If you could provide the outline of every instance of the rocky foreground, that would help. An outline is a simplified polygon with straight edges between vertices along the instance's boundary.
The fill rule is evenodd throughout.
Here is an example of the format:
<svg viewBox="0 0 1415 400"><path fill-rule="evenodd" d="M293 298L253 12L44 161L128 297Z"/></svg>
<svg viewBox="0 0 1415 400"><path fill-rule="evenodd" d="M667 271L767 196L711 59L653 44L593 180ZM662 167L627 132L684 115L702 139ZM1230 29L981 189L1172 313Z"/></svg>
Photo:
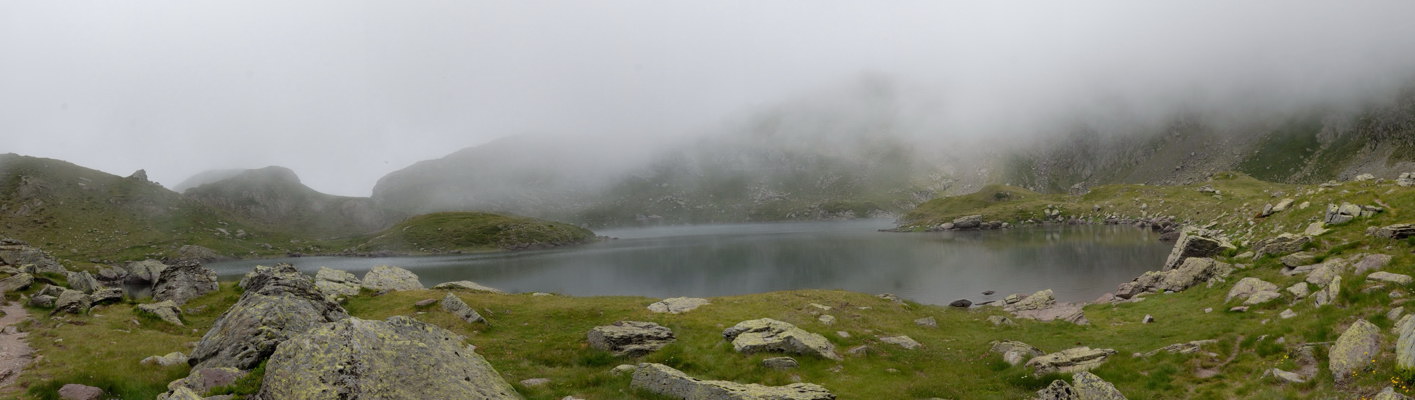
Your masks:
<svg viewBox="0 0 1415 400"><path fill-rule="evenodd" d="M381 266L361 276L327 267L310 276L285 265L256 267L238 283L222 283L197 260L146 261L77 272L23 242L6 240L0 248L0 290L33 316L17 326L38 354L11 387L26 397L207 399L502 398L590 399L651 398L713 399L956 398L1122 399L1127 398L1406 398L1415 371L1415 321L1402 307L1415 280L1414 226L1400 212L1415 203L1394 181L1330 190L1356 192L1329 207L1302 207L1294 200L1237 231L1199 224L1153 225L1174 231L1175 247L1168 260L1090 303L1060 303L1046 290L948 306L919 305L894 296L825 291L798 291L709 299L573 298L542 293L509 294L468 281L448 282L427 289L411 271ZM133 288L151 291L152 299L133 300ZM1276 221L1299 230L1270 229Z"/></svg>

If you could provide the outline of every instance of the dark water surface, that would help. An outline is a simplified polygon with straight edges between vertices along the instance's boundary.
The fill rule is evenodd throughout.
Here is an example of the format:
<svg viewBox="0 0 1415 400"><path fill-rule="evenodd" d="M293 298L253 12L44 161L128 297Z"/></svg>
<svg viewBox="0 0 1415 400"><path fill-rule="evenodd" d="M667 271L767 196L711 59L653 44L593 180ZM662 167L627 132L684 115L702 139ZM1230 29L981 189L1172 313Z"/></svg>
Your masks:
<svg viewBox="0 0 1415 400"><path fill-rule="evenodd" d="M234 261L209 264L225 279L236 279L256 265L287 262L311 274L322 265L360 274L378 265L396 265L416 272L427 286L451 280L469 280L512 292L553 292L576 296L613 295L709 297L797 289L841 289L874 294L891 293L923 303L944 304L964 297L976 301L1000 298L1009 293L1053 289L1061 301L1091 300L1147 270L1159 268L1171 247L1151 232L1126 226L1072 226L1032 227L997 231L925 233L877 233L877 229L891 227L890 221L868 221L682 226L598 231L602 235L620 239L571 248L541 251L444 256L370 258L314 257ZM993 296L980 295L985 289L998 292Z"/></svg>

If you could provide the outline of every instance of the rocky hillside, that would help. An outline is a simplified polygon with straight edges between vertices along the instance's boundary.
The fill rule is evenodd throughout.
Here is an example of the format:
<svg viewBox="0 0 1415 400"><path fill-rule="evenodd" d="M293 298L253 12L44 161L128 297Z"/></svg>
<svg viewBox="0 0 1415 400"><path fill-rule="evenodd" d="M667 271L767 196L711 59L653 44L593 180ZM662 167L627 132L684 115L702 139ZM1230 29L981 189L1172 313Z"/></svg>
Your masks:
<svg viewBox="0 0 1415 400"><path fill-rule="evenodd" d="M264 168L242 171L228 177L187 189L183 195L213 208L225 211L272 230L288 232L316 238L344 237L376 231L385 228L399 218L397 214L385 211L375 206L370 199L329 195L314 190L302 184L297 175L287 168L272 166Z"/></svg>

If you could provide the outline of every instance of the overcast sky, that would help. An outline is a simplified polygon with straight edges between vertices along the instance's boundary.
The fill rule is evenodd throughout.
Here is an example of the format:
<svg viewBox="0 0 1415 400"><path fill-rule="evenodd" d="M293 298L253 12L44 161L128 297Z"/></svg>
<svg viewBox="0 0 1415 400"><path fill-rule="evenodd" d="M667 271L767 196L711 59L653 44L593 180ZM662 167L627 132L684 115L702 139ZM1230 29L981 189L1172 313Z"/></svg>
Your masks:
<svg viewBox="0 0 1415 400"><path fill-rule="evenodd" d="M291 167L313 188L336 194L366 196L377 179L392 170L507 135L525 133L603 135L696 133L775 103L869 76L883 76L943 100L939 113L948 122L939 135L982 134L1086 106L1155 108L1196 99L1217 104L1285 101L1344 100L1410 82L1415 65L1415 2L1407 1L1173 1L1169 2L721 1L29 1L0 2L0 151L62 159L123 176L144 167L152 179L172 187L194 173L217 168Z"/></svg>

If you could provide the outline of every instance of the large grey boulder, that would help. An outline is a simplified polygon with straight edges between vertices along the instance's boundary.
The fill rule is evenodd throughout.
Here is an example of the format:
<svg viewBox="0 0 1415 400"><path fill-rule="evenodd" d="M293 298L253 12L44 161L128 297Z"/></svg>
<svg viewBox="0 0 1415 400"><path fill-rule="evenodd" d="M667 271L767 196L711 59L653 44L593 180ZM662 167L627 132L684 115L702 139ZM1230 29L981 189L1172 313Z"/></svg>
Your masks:
<svg viewBox="0 0 1415 400"><path fill-rule="evenodd" d="M170 396L186 389L192 393L206 393L214 388L231 385L237 380L245 376L248 372L233 368L226 367L222 368L194 368L187 377L173 381L168 384L169 394L168 400L172 400Z"/></svg>
<svg viewBox="0 0 1415 400"><path fill-rule="evenodd" d="M1163 291L1182 291L1198 284L1227 277L1233 270L1232 265L1220 262L1210 258L1189 257L1177 268L1166 272L1162 280L1156 284L1156 289Z"/></svg>
<svg viewBox="0 0 1415 400"><path fill-rule="evenodd" d="M389 290L396 291L417 290L424 289L417 276L413 273L405 269L393 266L377 266L366 273L362 280L362 287L377 291Z"/></svg>
<svg viewBox="0 0 1415 400"><path fill-rule="evenodd" d="M1355 273L1365 273L1366 271L1377 270L1381 269L1388 265L1392 260L1392 256L1385 254L1369 254L1361 257L1356 261L1352 267Z"/></svg>
<svg viewBox="0 0 1415 400"><path fill-rule="evenodd" d="M281 343L267 363L261 389L257 397L264 400L299 399L303 400L412 399L521 399L510 384L459 335L436 326L396 315L383 322L349 318L315 328Z"/></svg>
<svg viewBox="0 0 1415 400"><path fill-rule="evenodd" d="M1206 230L1189 227L1184 229L1181 233L1165 263L1163 271L1180 267L1187 258L1193 257L1210 258L1218 255L1228 249L1236 248L1224 240L1216 234Z"/></svg>
<svg viewBox="0 0 1415 400"><path fill-rule="evenodd" d="M458 297L451 293L447 293L445 297L440 301L442 309L452 314L469 323L482 322L487 322L484 318L467 304Z"/></svg>
<svg viewBox="0 0 1415 400"><path fill-rule="evenodd" d="M129 282L140 283L155 283L159 278L162 271L169 267L159 261L149 259L130 263L124 267L127 271L126 278Z"/></svg>
<svg viewBox="0 0 1415 400"><path fill-rule="evenodd" d="M652 322L630 321L618 321L611 325L598 326L590 330L586 336L590 347L610 352L617 356L639 356L654 352L674 342L676 338L673 332L668 328Z"/></svg>
<svg viewBox="0 0 1415 400"><path fill-rule="evenodd" d="M1277 292L1278 288L1275 284L1252 277L1245 277L1237 282L1230 290L1225 299L1225 303L1235 298L1243 299L1247 299L1256 293L1265 291L1270 292Z"/></svg>
<svg viewBox="0 0 1415 400"><path fill-rule="evenodd" d="M327 298L334 299L358 295L360 292L362 282L357 276L349 272L325 267L320 267L315 276L315 285L325 294Z"/></svg>
<svg viewBox="0 0 1415 400"><path fill-rule="evenodd" d="M677 297L675 298L669 298L653 303L648 306L648 310L657 313L664 313L677 314L691 311L705 305L710 304L707 299L699 298Z"/></svg>
<svg viewBox="0 0 1415 400"><path fill-rule="evenodd" d="M245 291L237 302L220 317L198 343L190 356L195 368L230 367L250 370L275 351L276 346L287 339L326 323L338 321L348 317L347 312L337 304L326 299L309 277L298 272L293 266L282 264L274 267L258 266L241 281Z"/></svg>
<svg viewBox="0 0 1415 400"><path fill-rule="evenodd" d="M1395 359L1398 367L1408 369L1415 368L1415 318L1404 317L1398 320L1395 330L1397 337L1395 349Z"/></svg>
<svg viewBox="0 0 1415 400"><path fill-rule="evenodd" d="M0 293L11 292L26 289L34 283L34 279L33 275L26 273L20 273L6 278L0 281Z"/></svg>
<svg viewBox="0 0 1415 400"><path fill-rule="evenodd" d="M472 281L464 280L454 281L441 283L434 286L433 289L454 290L461 290L478 291L505 294L505 292L499 289L488 287Z"/></svg>
<svg viewBox="0 0 1415 400"><path fill-rule="evenodd" d="M1125 396L1110 383L1089 372L1082 371L1073 374L1073 383L1069 384L1061 380L1055 380L1047 387L1039 391L1037 399L1042 400L1126 400Z"/></svg>
<svg viewBox="0 0 1415 400"><path fill-rule="evenodd" d="M1343 384L1349 381L1358 372L1368 367L1379 354L1381 350L1379 328L1363 319L1355 322L1342 334L1332 346L1329 352L1329 368L1338 384Z"/></svg>
<svg viewBox="0 0 1415 400"><path fill-rule="evenodd" d="M176 303L169 300L158 302L138 305L137 308L140 312L149 314L169 323L179 326L184 326L183 322L180 318L181 313L180 309Z"/></svg>
<svg viewBox="0 0 1415 400"><path fill-rule="evenodd" d="M1391 273L1383 271L1378 271L1368 275L1367 278L1370 281L1384 282L1399 285L1409 285L1412 281L1412 277L1408 275Z"/></svg>
<svg viewBox="0 0 1415 400"><path fill-rule="evenodd" d="M1117 353L1112 349L1093 349L1089 347L1078 347L1036 357L1026 362L1025 366L1033 371L1034 375L1038 376L1053 373L1066 373L1090 370L1102 365L1109 356Z"/></svg>
<svg viewBox="0 0 1415 400"><path fill-rule="evenodd" d="M1254 244L1254 248L1257 256L1272 255L1280 256L1300 251L1305 245L1311 241L1311 237L1307 236L1284 233L1275 237L1260 241Z"/></svg>
<svg viewBox="0 0 1415 400"><path fill-rule="evenodd" d="M834 360L842 359L835 351L834 345L821 335L805 331L789 323L768 318L744 321L723 331L723 337L734 345L734 350L741 353L772 352L783 352L792 354L811 355Z"/></svg>
<svg viewBox="0 0 1415 400"><path fill-rule="evenodd" d="M680 371L661 364L647 363L638 365L631 378L631 387L644 390L667 397L688 400L832 400L837 397L819 385L804 383L795 383L783 386L767 386L755 384L744 384L726 381L704 380L691 377Z"/></svg>
<svg viewBox="0 0 1415 400"><path fill-rule="evenodd" d="M1011 312L1043 309L1051 307L1056 304L1052 289L1045 289L1036 292L1014 303L1005 306L1006 310Z"/></svg>
<svg viewBox="0 0 1415 400"><path fill-rule="evenodd" d="M89 272L81 271L71 271L66 274L67 282L70 288L86 293L92 293L103 287L98 282Z"/></svg>
<svg viewBox="0 0 1415 400"><path fill-rule="evenodd" d="M62 312L66 312L76 314L81 314L88 311L92 304L92 299L86 294L78 290L64 289L54 302L54 309L51 313L51 315Z"/></svg>
<svg viewBox="0 0 1415 400"><path fill-rule="evenodd" d="M1038 348L1019 341L1006 340L1004 341L994 341L989 352L1000 354L1005 362L1011 365L1020 365L1034 358L1046 354Z"/></svg>
<svg viewBox="0 0 1415 400"><path fill-rule="evenodd" d="M194 261L184 261L162 270L153 288L153 299L158 301L171 300L180 305L190 300L218 290L217 276L216 272Z"/></svg>

